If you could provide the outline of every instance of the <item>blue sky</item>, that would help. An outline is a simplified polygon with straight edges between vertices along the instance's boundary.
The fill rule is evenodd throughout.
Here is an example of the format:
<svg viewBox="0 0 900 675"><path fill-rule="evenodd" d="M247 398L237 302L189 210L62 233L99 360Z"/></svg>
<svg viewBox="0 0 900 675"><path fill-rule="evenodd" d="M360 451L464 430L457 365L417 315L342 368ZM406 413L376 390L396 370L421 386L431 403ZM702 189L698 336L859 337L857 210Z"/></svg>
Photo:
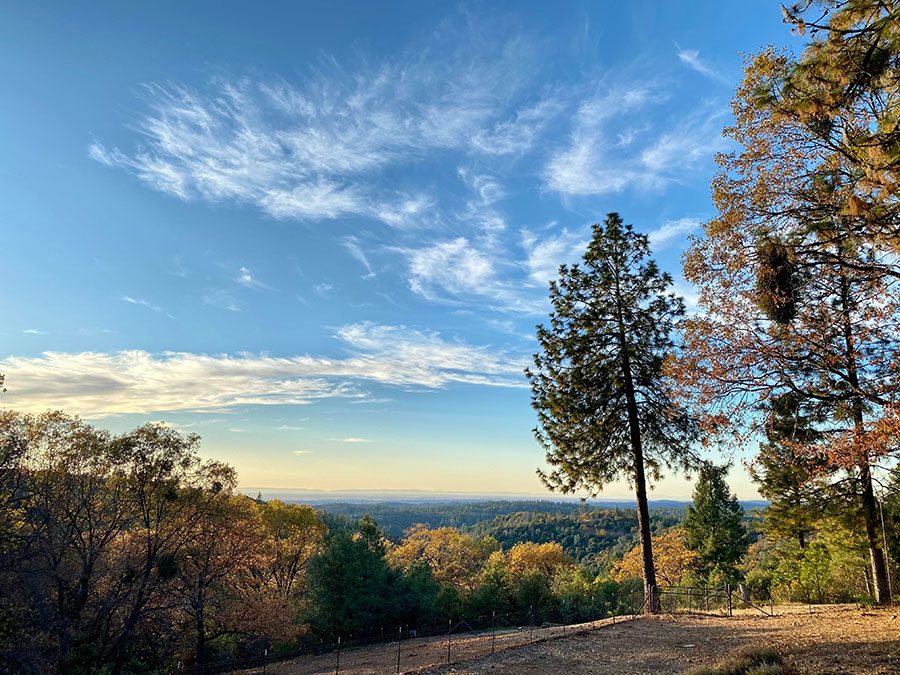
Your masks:
<svg viewBox="0 0 900 675"><path fill-rule="evenodd" d="M547 314L546 285L558 264L580 256L591 224L613 210L650 235L657 257L691 304L693 291L679 278L680 258L688 234L713 213L708 188L716 152L729 149L721 135L744 54L792 42L776 3L580 3L161 2L157 3L21 3L5 6L0 24L0 75L7 93L0 108L0 230L4 291L0 296L0 370L8 376L4 404L24 411L62 407L115 430L158 419L203 436L203 454L235 464L244 485L324 489L402 489L543 492L534 472L544 459L531 434L534 418L521 370L534 350L533 327ZM691 492L684 480L666 480L654 495L680 498ZM742 497L755 493L738 471L732 483ZM610 486L607 496L626 496L625 484Z"/></svg>

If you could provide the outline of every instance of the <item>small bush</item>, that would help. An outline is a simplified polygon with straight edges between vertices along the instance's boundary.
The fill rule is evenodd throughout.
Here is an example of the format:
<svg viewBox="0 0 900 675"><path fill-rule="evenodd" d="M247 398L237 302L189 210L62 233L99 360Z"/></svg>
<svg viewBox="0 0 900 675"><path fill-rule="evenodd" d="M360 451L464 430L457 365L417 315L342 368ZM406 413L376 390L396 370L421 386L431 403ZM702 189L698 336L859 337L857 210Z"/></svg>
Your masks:
<svg viewBox="0 0 900 675"><path fill-rule="evenodd" d="M745 647L734 652L731 656L712 667L705 666L690 670L688 675L788 675L791 671L787 668L779 655L769 648Z"/></svg>

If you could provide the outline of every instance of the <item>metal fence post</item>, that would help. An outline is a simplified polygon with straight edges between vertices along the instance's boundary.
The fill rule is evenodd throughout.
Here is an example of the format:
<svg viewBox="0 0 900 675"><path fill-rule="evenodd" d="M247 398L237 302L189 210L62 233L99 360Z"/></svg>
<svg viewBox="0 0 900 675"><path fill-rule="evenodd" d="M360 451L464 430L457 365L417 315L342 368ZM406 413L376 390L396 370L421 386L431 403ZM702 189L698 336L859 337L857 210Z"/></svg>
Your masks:
<svg viewBox="0 0 900 675"><path fill-rule="evenodd" d="M492 627L491 650L492 656L495 652L496 625L496 619L495 615L496 613L494 609L492 612Z"/></svg>
<svg viewBox="0 0 900 675"><path fill-rule="evenodd" d="M268 648L264 648L263 659L263 675L267 672L267 660Z"/></svg>
<svg viewBox="0 0 900 675"><path fill-rule="evenodd" d="M732 601L731 594L731 587L729 583L725 583L725 587L728 617L734 616L733 615Z"/></svg>
<svg viewBox="0 0 900 675"><path fill-rule="evenodd" d="M398 627L398 648L397 652L396 673L399 674L400 672L401 650L402 634L402 625Z"/></svg>
<svg viewBox="0 0 900 675"><path fill-rule="evenodd" d="M341 636L338 636L337 643L336 657L335 672L336 675L340 672L340 665L341 643Z"/></svg>
<svg viewBox="0 0 900 675"><path fill-rule="evenodd" d="M452 622L452 618L448 622L447 647L447 663L450 664L451 652L451 644Z"/></svg>

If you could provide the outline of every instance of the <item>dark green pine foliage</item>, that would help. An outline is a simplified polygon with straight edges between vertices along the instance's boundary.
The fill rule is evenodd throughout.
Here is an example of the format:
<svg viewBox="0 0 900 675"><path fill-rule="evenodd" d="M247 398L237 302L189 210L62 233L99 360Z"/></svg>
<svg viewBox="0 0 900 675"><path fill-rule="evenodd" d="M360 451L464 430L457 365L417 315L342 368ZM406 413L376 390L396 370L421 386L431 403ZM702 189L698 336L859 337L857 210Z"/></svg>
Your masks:
<svg viewBox="0 0 900 675"><path fill-rule="evenodd" d="M701 469L693 494L693 504L689 506L684 526L686 532L685 541L687 547L699 554L699 572L712 583L725 582L734 583L742 577L737 567L746 554L749 546L749 534L742 523L744 511L737 499L731 492L725 479L729 466L717 466L709 464Z"/></svg>
<svg viewBox="0 0 900 675"><path fill-rule="evenodd" d="M672 400L662 366L674 348L671 336L677 321L684 315L684 302L671 291L672 280L650 257L648 239L623 223L619 215L611 212L603 225L597 224L581 264L560 266L559 280L550 283L550 325L536 327L541 350L534 358L534 367L525 371L532 388L532 404L538 415L535 436L545 450L552 471L538 473L549 489L567 492L585 490L595 496L605 485L625 477L635 488L645 587L655 586L647 496L647 476L658 481L664 468L678 467L687 471L698 464L693 449L697 431L692 419Z"/></svg>
<svg viewBox="0 0 900 675"><path fill-rule="evenodd" d="M332 640L337 634L348 640L351 636L366 637L380 636L382 627L386 632L396 630L397 626L443 626L447 615L439 612L440 585L435 581L426 561L418 561L404 574L390 566L385 556L387 542L379 525L371 516L365 516L354 524L334 520L322 551L312 559L309 567L310 587L309 603L310 611L304 618L309 621L312 635Z"/></svg>
<svg viewBox="0 0 900 675"><path fill-rule="evenodd" d="M829 464L827 458L797 451L797 446L808 446L820 440L815 424L821 421L812 417L812 413L803 409L801 398L796 393L788 393L774 399L769 405L766 429L767 441L760 444L759 455L749 468L751 476L757 484L760 495L770 503L765 510L764 529L775 539L787 538L796 541L804 549L815 530L815 524L828 508L833 499L834 488L828 483L828 477L837 470Z"/></svg>

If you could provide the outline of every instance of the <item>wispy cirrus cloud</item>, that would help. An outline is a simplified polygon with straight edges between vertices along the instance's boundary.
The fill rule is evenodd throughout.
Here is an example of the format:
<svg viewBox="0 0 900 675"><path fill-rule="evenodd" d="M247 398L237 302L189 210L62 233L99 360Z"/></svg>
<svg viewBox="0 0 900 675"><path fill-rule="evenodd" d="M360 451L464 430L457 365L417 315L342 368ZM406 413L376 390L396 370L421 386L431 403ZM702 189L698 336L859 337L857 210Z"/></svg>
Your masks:
<svg viewBox="0 0 900 675"><path fill-rule="evenodd" d="M247 288L261 290L273 290L270 286L265 283L255 276L253 274L249 268L243 266L239 268L238 276L234 279L236 283Z"/></svg>
<svg viewBox="0 0 900 675"><path fill-rule="evenodd" d="M683 241L685 237L693 232L700 227L701 223L700 219L687 217L679 219L667 221L657 228L649 232L648 236L651 246L654 251L660 250L677 241Z"/></svg>
<svg viewBox="0 0 900 675"><path fill-rule="evenodd" d="M725 117L727 110L705 104L691 115L660 136L641 153L640 160L642 166L665 183L682 181L682 172L695 170L704 163L710 164L716 153L726 149L728 144L722 133Z"/></svg>
<svg viewBox="0 0 900 675"><path fill-rule="evenodd" d="M495 273L492 261L475 247L464 236L451 240L439 242L432 245L408 251L409 261L409 283L412 291L428 299L439 299L444 290L453 296L468 294L478 294L494 282Z"/></svg>
<svg viewBox="0 0 900 675"><path fill-rule="evenodd" d="M137 298L127 295L122 295L121 300L129 304L130 304L146 308L156 313L164 314L171 319L176 318L163 307L150 302L143 298Z"/></svg>
<svg viewBox="0 0 900 675"><path fill-rule="evenodd" d="M723 84L730 84L727 78L713 68L707 63L701 59L699 51L694 49L683 49L676 44L677 56L682 63L707 78Z"/></svg>
<svg viewBox="0 0 900 675"><path fill-rule="evenodd" d="M210 289L203 294L201 299L204 305L215 307L233 312L241 312L242 309L237 299L228 291L221 289Z"/></svg>
<svg viewBox="0 0 900 675"><path fill-rule="evenodd" d="M522 246L526 253L525 263L530 280L541 287L542 291L546 292L547 283L558 276L558 269L561 264L576 262L581 258L585 251L590 237L590 233L569 230L565 228L558 232L553 231L549 232L537 233L527 229L522 230Z"/></svg>
<svg viewBox="0 0 900 675"><path fill-rule="evenodd" d="M542 100L536 104L516 112L511 118L498 122L491 127L476 132L470 140L474 149L483 154L500 156L521 154L531 149L535 144L540 134L551 120L563 112L564 106L559 100L551 98Z"/></svg>
<svg viewBox="0 0 900 675"><path fill-rule="evenodd" d="M342 239L341 243L351 256L365 268L366 274L362 277L365 279L370 279L376 276L371 264L366 254L362 249L358 238L354 236L347 236Z"/></svg>
<svg viewBox="0 0 900 675"><path fill-rule="evenodd" d="M555 222L540 230L520 229L520 245L509 250L499 248L490 243L471 241L463 237L405 251L408 257L410 290L430 300L455 304L470 302L475 299L494 310L514 314L534 316L544 314L548 308L546 291L548 281L556 277L560 264L577 262L583 254L590 238L589 228L557 230Z"/></svg>
<svg viewBox="0 0 900 675"><path fill-rule="evenodd" d="M648 114L648 108L666 100L668 96L663 89L648 86L639 88L613 89L582 102L573 120L573 127L567 143L552 153L544 169L544 186L565 196L617 193L627 189L643 191L658 191L673 183L683 181L686 173L698 168L705 162L710 163L716 153L725 147L721 134L722 118L727 111L704 104L690 114L663 127Z"/></svg>
<svg viewBox="0 0 900 675"><path fill-rule="evenodd" d="M508 273L516 268L516 263L488 247L481 247L463 236L420 248L406 250L408 261L408 283L413 292L432 301L454 304L462 304L476 300L494 310L531 315L542 313L546 303L541 294L536 294L518 278Z"/></svg>
<svg viewBox="0 0 900 675"><path fill-rule="evenodd" d="M546 96L536 99L523 92L525 83L534 76L535 54L517 35L489 36L469 24L462 32L445 27L426 44L407 49L394 58L374 64L363 61L349 66L327 57L302 77L291 81L275 78L260 82L243 79L219 79L202 88L168 84L148 84L143 90L148 111L132 125L138 133L134 148L126 151L94 140L88 147L89 156L107 166L124 169L152 188L183 200L250 203L273 217L316 221L351 216L375 218L393 227L413 227L425 218L434 198L416 186L377 187L368 177L393 167L408 166L445 151L465 155L513 155L529 149L546 121L559 112L559 104Z"/></svg>
<svg viewBox="0 0 900 675"><path fill-rule="evenodd" d="M185 411L213 412L254 405L301 405L328 398L366 400L370 398L363 385L368 382L405 387L442 388L454 383L506 387L523 387L524 358L441 337L438 333L369 323L359 323L343 326L335 335L344 348L344 356L332 358L303 355L284 357L248 354L214 355L185 352L152 353L141 351L64 353L50 351L36 357L9 357L0 361L0 371L5 374L8 393L4 395L4 404L25 411L38 411L65 406L67 410L92 418L119 414Z"/></svg>

